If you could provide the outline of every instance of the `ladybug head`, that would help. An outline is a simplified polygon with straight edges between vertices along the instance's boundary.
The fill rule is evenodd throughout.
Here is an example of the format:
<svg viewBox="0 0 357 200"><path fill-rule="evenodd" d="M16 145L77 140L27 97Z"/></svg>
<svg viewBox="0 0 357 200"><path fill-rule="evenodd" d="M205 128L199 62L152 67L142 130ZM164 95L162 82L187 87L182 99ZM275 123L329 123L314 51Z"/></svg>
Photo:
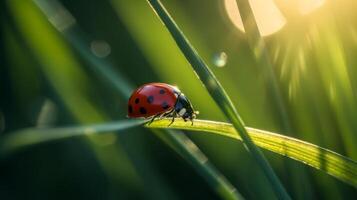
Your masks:
<svg viewBox="0 0 357 200"><path fill-rule="evenodd" d="M186 121L188 120L193 121L196 117L198 113L199 115L199 112L197 111L193 111L193 108L192 111L186 111L184 115L181 117Z"/></svg>
<svg viewBox="0 0 357 200"><path fill-rule="evenodd" d="M193 107L189 100L187 98L182 92L178 97L175 106L175 111L178 115L178 116L183 118L186 122L188 120L193 121L193 119L195 119L197 114L199 113L198 111L194 111Z"/></svg>

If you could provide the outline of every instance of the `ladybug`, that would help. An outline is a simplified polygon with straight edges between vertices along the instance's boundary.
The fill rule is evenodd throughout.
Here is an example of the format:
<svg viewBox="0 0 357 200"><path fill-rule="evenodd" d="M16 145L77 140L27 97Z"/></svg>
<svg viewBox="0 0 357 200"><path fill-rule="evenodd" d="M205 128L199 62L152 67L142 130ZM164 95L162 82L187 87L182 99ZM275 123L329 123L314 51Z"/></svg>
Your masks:
<svg viewBox="0 0 357 200"><path fill-rule="evenodd" d="M194 111L193 107L188 99L177 87L164 83L148 83L138 88L134 91L129 99L128 104L128 118L152 118L150 123L156 118L168 117L172 117L172 120L169 126L173 123L176 117L182 117L186 121L190 120L192 125L195 118L199 111Z"/></svg>

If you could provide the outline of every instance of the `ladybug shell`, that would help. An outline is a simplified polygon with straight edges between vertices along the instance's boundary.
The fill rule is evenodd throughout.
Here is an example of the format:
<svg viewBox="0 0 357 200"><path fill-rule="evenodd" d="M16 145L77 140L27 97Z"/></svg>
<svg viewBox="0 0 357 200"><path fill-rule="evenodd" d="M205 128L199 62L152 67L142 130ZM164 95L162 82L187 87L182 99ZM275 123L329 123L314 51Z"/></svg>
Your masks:
<svg viewBox="0 0 357 200"><path fill-rule="evenodd" d="M133 118L145 117L144 118L155 116L155 115L165 113L173 109L176 103L178 90L173 86L163 83L151 83L143 85L134 91L129 99L128 104L128 117Z"/></svg>

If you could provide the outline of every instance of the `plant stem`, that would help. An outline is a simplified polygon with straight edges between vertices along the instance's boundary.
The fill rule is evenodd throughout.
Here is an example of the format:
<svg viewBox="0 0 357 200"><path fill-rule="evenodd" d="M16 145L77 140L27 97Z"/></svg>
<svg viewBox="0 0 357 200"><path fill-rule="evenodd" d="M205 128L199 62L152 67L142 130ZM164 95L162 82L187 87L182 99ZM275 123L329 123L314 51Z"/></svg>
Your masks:
<svg viewBox="0 0 357 200"><path fill-rule="evenodd" d="M253 141L259 147L290 158L320 170L340 180L357 188L357 162L349 158L332 151L316 145L290 137L266 131L248 127L245 127ZM206 120L195 120L193 126L189 122L185 122L181 119L177 119L169 128L176 129L180 129L194 131L202 131L212 133L239 140L243 140L237 133L232 124ZM149 128L162 128L167 129L171 119L160 119L162 120L157 120L150 124L151 125L145 124Z"/></svg>
<svg viewBox="0 0 357 200"><path fill-rule="evenodd" d="M244 123L227 94L212 72L200 57L196 51L189 42L159 0L148 0L148 1L159 17L166 26L178 46L197 74L200 79L204 84L208 91L215 101L221 108L226 117L230 120L237 131L240 135L244 143L261 168L271 184L271 186L279 199L291 199L270 165L260 150L255 146L244 127Z"/></svg>

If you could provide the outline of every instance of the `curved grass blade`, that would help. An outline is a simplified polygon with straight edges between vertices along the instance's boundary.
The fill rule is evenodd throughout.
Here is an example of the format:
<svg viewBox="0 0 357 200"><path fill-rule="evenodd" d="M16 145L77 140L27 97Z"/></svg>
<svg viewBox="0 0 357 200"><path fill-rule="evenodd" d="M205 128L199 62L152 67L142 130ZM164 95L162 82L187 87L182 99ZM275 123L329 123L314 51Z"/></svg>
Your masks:
<svg viewBox="0 0 357 200"><path fill-rule="evenodd" d="M255 144L260 147L278 154L285 156L322 171L340 180L357 188L357 162L349 158L332 151L304 141L274 133L262 130L246 127L250 136ZM34 128L24 129L3 137L0 143L0 153L3 155L25 147L41 143L91 134L107 133L111 131L115 131L124 130L147 122L142 120L124 120L110 123L82 126L59 128L48 128L44 129ZM176 139L171 139L167 142L183 156L189 159L198 168L207 167L206 171L201 169L201 173L213 173L210 177L217 177L212 180L216 184L225 180L225 178L217 175L208 160L190 140L182 134L178 134L167 129L171 119L156 120L145 127L156 129L165 129L165 131L158 136L167 134L175 137ZM192 126L190 122L185 122L181 119L177 119L169 128L196 131L201 131L220 135L238 140L242 140L237 134L235 129L232 124L205 120L196 120ZM236 192L233 187L227 187L227 184L221 184L216 187L224 187L232 192ZM168 139L162 138L166 141Z"/></svg>
<svg viewBox="0 0 357 200"><path fill-rule="evenodd" d="M244 126L244 123L226 92L212 72L204 62L197 52L189 42L177 25L163 6L159 0L147 0L162 21L166 26L178 46L181 50L208 91L215 101L220 107L226 117L230 120L250 152L255 159L270 182L273 190L280 199L291 199L270 165L262 153L254 144L248 134Z"/></svg>
<svg viewBox="0 0 357 200"><path fill-rule="evenodd" d="M322 171L340 180L357 188L357 162L349 158L332 151L307 142L290 137L262 130L246 127L246 129L253 142L258 146L262 148L285 156ZM180 119L178 119L169 127L175 129L180 129L196 131L202 131L217 134L239 140L243 140L238 135L233 125L228 123L219 122L204 120L195 120L193 125ZM169 123L171 122L171 119L164 119L155 121L151 124L146 126L150 128L167 128Z"/></svg>
<svg viewBox="0 0 357 200"><path fill-rule="evenodd" d="M74 137L75 136L88 135L105 132L125 130L131 128L141 125L147 122L147 120L123 120L109 123L92 125L76 126L71 127L51 128L33 128L23 129L6 135L1 138L0 143L0 155L5 155L14 151L20 148L41 143Z"/></svg>

